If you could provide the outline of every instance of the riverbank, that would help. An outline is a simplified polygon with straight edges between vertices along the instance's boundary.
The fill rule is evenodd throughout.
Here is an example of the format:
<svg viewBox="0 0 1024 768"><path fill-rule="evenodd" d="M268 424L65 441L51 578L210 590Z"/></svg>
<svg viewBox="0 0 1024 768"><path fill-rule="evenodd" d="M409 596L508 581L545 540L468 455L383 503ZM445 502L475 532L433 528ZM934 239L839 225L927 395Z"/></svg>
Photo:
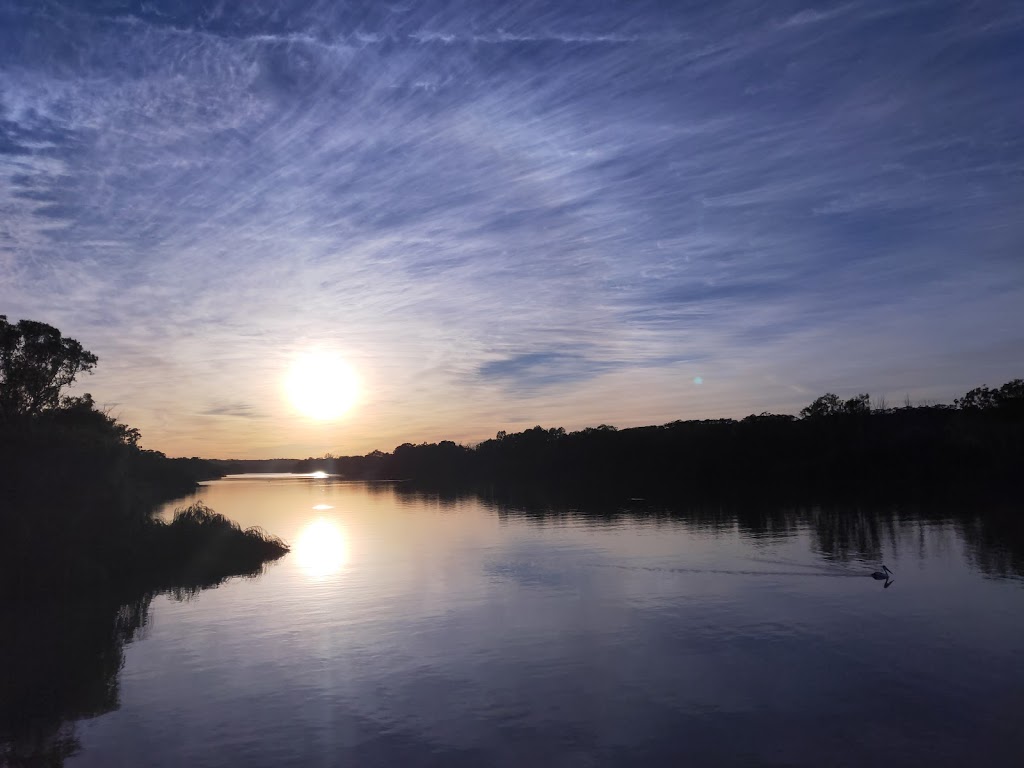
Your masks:
<svg viewBox="0 0 1024 768"><path fill-rule="evenodd" d="M289 547L279 539L255 528L246 530L201 504L179 511L170 523L152 517L157 505L193 492L198 482L220 476L216 470L200 459L169 459L159 452L142 450L131 440L123 440L124 429L110 418L92 410L76 414L61 413L0 424L0 583L4 600L44 596L61 599L102 592L125 598L161 590L188 590L216 584L229 577L259 574L265 563L283 556Z"/></svg>

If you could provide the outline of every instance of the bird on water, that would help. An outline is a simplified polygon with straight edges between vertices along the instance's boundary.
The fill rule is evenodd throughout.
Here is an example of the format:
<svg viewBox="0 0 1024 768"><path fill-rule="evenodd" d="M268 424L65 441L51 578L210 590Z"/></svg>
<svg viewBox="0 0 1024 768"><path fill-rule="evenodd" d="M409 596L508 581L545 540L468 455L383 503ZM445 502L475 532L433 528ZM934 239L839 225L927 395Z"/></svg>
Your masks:
<svg viewBox="0 0 1024 768"><path fill-rule="evenodd" d="M872 578L878 580L888 580L892 572L888 567L883 564L882 566L882 570L874 572L871 575Z"/></svg>

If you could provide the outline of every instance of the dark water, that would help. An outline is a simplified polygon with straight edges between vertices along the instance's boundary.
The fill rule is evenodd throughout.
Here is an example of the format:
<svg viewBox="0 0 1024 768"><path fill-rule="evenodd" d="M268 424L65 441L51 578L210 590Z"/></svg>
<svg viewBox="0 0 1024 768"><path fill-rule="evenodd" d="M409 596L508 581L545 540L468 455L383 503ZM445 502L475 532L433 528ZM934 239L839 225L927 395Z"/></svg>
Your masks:
<svg viewBox="0 0 1024 768"><path fill-rule="evenodd" d="M887 509L701 510L676 515L638 501L618 515L512 509L474 499L443 500L395 488L292 477L244 477L211 483L198 497L244 525L260 525L292 542L294 551L256 580L237 580L182 600L163 594L128 606L42 607L17 619L17 660L4 659L6 737L0 763L87 766L569 765L656 764L809 766L1019 764L1024 760L1024 586L1020 541L1004 527L979 522L972 510ZM51 716L19 722L16 696L54 700ZM868 576L884 562L896 573L889 586Z"/></svg>

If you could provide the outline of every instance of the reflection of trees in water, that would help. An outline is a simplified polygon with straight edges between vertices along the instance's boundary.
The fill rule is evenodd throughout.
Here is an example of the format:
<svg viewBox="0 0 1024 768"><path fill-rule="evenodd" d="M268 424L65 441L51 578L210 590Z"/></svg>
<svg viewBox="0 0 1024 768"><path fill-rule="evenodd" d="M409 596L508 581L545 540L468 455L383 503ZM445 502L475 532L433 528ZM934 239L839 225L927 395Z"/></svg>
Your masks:
<svg viewBox="0 0 1024 768"><path fill-rule="evenodd" d="M996 578L1024 577L1024 513L1003 507L967 510L960 506L909 508L831 505L818 507L730 505L667 506L636 498L621 506L597 499L570 507L561 500L524 491L514 496L477 496L463 492L420 492L408 488L397 491L398 497L454 510L459 504L482 501L504 519L522 519L538 525L565 522L600 525L619 520L642 520L656 526L681 526L707 534L734 535L765 543L793 537L804 528L810 533L812 548L828 560L878 560L883 552L916 543L923 559L926 530L935 523L956 534L970 562L985 575ZM112 600L73 604L27 604L2 608L0 615L0 766L58 766L79 750L75 722L116 710L119 705L119 674L123 664L125 646L145 627L152 598L151 594L123 603ZM170 594L176 599L187 599L210 583L186 585Z"/></svg>
<svg viewBox="0 0 1024 768"><path fill-rule="evenodd" d="M1024 577L1024 510L1000 510L994 513L966 515L956 521L958 531L965 543L965 550L968 558L985 575L998 578Z"/></svg>
<svg viewBox="0 0 1024 768"><path fill-rule="evenodd" d="M955 534L956 540L964 543L964 551L970 564L984 575L997 578L1024 577L1024 510L1009 510L996 504L980 510L966 511L962 505L952 503L948 506L935 506L903 508L851 508L837 507L813 510L808 517L816 548L823 556L840 560L855 559L880 561L884 550L897 553L902 545L916 544L919 559L926 558L928 546L941 546L939 538L926 536L929 528L939 526Z"/></svg>
<svg viewBox="0 0 1024 768"><path fill-rule="evenodd" d="M123 663L124 648L145 624L152 596L148 595L123 604L111 600L68 605L59 603L10 606L5 609L0 623L5 629L0 635L0 687L5 693L0 699L0 764L14 766L59 766L79 749L74 722L116 710L119 704L118 675Z"/></svg>
<svg viewBox="0 0 1024 768"><path fill-rule="evenodd" d="M472 499L491 507L501 519L522 519L537 524L574 521L582 524L607 525L618 520L635 520L654 525L681 525L708 535L740 535L756 544L789 538L806 529L810 534L813 549L827 560L880 562L883 552L897 552L908 545L917 548L919 558L926 558L928 547L943 546L941 539L927 535L934 525L947 526L964 544L970 563L985 575L993 577L1024 576L1024 511L989 502L970 511L961 503L953 500L943 505L894 505L834 504L811 506L751 503L672 503L636 498L625 502L602 496L587 497L576 491L567 497L548 487L526 485L470 491L463 488L427 489L408 483L393 485L398 498L451 509Z"/></svg>
<svg viewBox="0 0 1024 768"><path fill-rule="evenodd" d="M75 722L111 712L119 707L119 674L124 662L124 649L146 625L154 592L145 595L124 601L111 598L74 603L46 602L13 604L0 609L0 707L0 765L22 768L59 766L79 750ZM253 579L264 572L263 564L254 570L197 575L161 592L178 601L189 600L204 589L216 586L233 576Z"/></svg>
<svg viewBox="0 0 1024 768"><path fill-rule="evenodd" d="M747 504L742 506L732 505L704 505L692 506L681 509L673 508L671 514L683 521L687 527L697 528L705 532L719 533L729 535L736 533L755 544L765 544L792 537L798 533L801 518L794 508L782 506Z"/></svg>
<svg viewBox="0 0 1024 768"><path fill-rule="evenodd" d="M896 520L892 509L854 507L814 507L807 512L807 522L813 537L813 547L827 559L845 561L850 559L867 560L878 560L882 559L883 541L895 549L898 539Z"/></svg>

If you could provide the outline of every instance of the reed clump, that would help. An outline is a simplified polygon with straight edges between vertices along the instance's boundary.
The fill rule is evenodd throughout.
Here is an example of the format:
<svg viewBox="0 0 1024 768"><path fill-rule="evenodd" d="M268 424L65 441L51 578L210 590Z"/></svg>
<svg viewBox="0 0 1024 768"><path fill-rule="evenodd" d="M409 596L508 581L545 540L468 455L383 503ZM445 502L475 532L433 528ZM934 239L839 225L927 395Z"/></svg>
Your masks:
<svg viewBox="0 0 1024 768"><path fill-rule="evenodd" d="M285 542L257 527L242 528L235 522L216 512L201 502L176 510L170 522L151 521L144 539L146 543L139 570L149 575L148 581L175 588L209 586L235 575L249 576L261 573L266 563L278 559L290 550Z"/></svg>

